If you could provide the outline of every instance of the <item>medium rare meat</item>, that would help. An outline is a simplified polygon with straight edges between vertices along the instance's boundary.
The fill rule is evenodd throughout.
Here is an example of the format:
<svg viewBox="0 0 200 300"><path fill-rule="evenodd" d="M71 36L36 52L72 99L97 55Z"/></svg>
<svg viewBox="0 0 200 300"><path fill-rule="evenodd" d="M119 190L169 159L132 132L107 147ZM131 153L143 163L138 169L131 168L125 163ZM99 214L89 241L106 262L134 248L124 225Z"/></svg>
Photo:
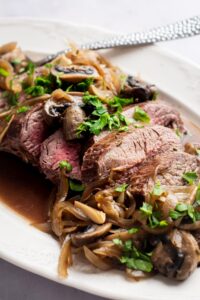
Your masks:
<svg viewBox="0 0 200 300"><path fill-rule="evenodd" d="M151 122L151 124L156 124L175 129L178 129L181 133L185 133L185 131L186 131L184 127L183 122L178 111L171 106L160 101L149 101L138 105L150 116ZM135 105L133 105L124 109L123 114L126 117L131 119L132 118L134 113Z"/></svg>
<svg viewBox="0 0 200 300"><path fill-rule="evenodd" d="M39 105L34 106L31 110L26 113L17 114L8 131L3 141L0 146L0 150L6 151L11 153L34 165L37 165L40 153L41 144L49 134L49 129L43 118L42 109L42 104L37 104Z"/></svg>
<svg viewBox="0 0 200 300"><path fill-rule="evenodd" d="M187 184L182 177L183 174L187 172L195 172L200 176L200 163L199 159L195 156L184 152L170 152L166 153L163 153L157 157L148 160L136 170L131 179L131 183L129 189L132 194L138 194L145 195L150 192L151 192L156 181L160 181L161 185L170 186L182 186Z"/></svg>
<svg viewBox="0 0 200 300"><path fill-rule="evenodd" d="M153 126L149 126L142 128L130 128L128 132L111 133L97 142L88 149L83 157L82 172L82 180L86 183L109 176L111 171L120 174L120 176L124 176L126 172L149 158L161 153L166 152L180 151L182 148L180 141L176 134L172 130L161 126L155 125Z"/></svg>
<svg viewBox="0 0 200 300"><path fill-rule="evenodd" d="M44 141L41 148L40 165L41 171L45 174L47 178L56 183L60 182L59 181L59 177L60 173L59 164L60 161L65 160L71 164L73 168L71 172L69 173L69 177L76 179L80 179L81 175L80 174L80 160L79 156L80 152L80 144L76 142L66 142L63 134L61 130L58 130Z"/></svg>

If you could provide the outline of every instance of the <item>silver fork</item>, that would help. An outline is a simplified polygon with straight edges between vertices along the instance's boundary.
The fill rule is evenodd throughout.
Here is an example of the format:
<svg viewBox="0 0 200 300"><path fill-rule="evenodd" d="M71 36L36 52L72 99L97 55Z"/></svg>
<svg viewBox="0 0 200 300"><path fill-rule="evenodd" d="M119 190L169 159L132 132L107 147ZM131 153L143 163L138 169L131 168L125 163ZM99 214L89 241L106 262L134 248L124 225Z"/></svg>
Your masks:
<svg viewBox="0 0 200 300"><path fill-rule="evenodd" d="M189 37L200 34L200 16L196 16L186 19L170 24L151 29L147 31L127 34L121 35L117 35L107 39L98 41L90 42L79 46L80 49L89 49L94 50L121 47L144 45L165 41L174 40ZM48 55L39 60L35 61L29 56L29 60L39 66L43 65L49 62L53 59L57 57L58 55L67 53L71 49L68 48L53 54Z"/></svg>

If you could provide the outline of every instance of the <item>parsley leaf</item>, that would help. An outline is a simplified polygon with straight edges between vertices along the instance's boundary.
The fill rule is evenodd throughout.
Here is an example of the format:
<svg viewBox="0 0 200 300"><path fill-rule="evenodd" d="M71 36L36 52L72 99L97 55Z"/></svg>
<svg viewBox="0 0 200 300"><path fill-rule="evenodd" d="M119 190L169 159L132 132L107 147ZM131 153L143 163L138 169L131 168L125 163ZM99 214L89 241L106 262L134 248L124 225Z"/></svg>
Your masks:
<svg viewBox="0 0 200 300"><path fill-rule="evenodd" d="M116 97L112 97L114 98L108 102L108 105L111 107L116 109L118 111L116 112L120 112L122 111L122 107L126 106L127 105L132 104L134 102L133 98L122 98L115 96Z"/></svg>
<svg viewBox="0 0 200 300"><path fill-rule="evenodd" d="M127 125L130 123L129 122L123 115L118 112L119 113L109 114L109 113L105 105L101 102L97 96L91 95L87 92L86 92L83 97L83 101L85 104L93 107L93 110L90 117L89 117L79 126L77 131L78 135L80 135L84 132L89 132L95 135L99 135L101 131L107 128L110 130L117 129L117 130L121 129L126 130L123 125Z"/></svg>
<svg viewBox="0 0 200 300"><path fill-rule="evenodd" d="M168 226L168 222L165 220L160 220L161 216L159 211L153 211L153 207L152 205L145 202L143 202L143 206L141 208L140 206L140 211L146 216L148 217L148 226L152 228L161 227L163 227Z"/></svg>
<svg viewBox="0 0 200 300"><path fill-rule="evenodd" d="M170 210L169 216L174 220L178 220L177 219L182 217L187 216L194 222L196 222L200 217L200 216L199 212L195 211L195 209L192 205L184 203L178 203L175 208L175 210Z"/></svg>
<svg viewBox="0 0 200 300"><path fill-rule="evenodd" d="M84 186L83 184L79 182L74 180L70 180L69 182L69 186L72 191L78 192L82 192L84 190Z"/></svg>
<svg viewBox="0 0 200 300"><path fill-rule="evenodd" d="M24 90L26 94L30 95L34 97L36 97L41 96L45 94L45 90L43 86L35 85L37 86L31 86L27 88Z"/></svg>
<svg viewBox="0 0 200 300"><path fill-rule="evenodd" d="M59 162L59 166L61 169L65 169L67 172L71 172L73 168L71 164L67 161L65 160L63 160Z"/></svg>
<svg viewBox="0 0 200 300"><path fill-rule="evenodd" d="M165 191L163 187L161 186L160 182L156 182L156 184L154 186L152 193L153 196L161 196L164 192Z"/></svg>
<svg viewBox="0 0 200 300"><path fill-rule="evenodd" d="M153 268L153 265L150 258L148 254L144 253L143 253L136 248L133 244L132 240L128 240L124 243L119 239L114 239L113 242L116 245L123 247L123 253L119 260L120 260L121 263L126 265L126 267L131 269L144 271L145 272L151 272Z"/></svg>
<svg viewBox="0 0 200 300"><path fill-rule="evenodd" d="M123 184L118 186L118 187L115 188L115 191L120 192L125 192L128 186L128 184L124 183Z"/></svg>
<svg viewBox="0 0 200 300"><path fill-rule="evenodd" d="M196 172L187 172L183 174L182 177L185 181L187 181L188 184L191 185L197 180L198 176Z"/></svg>
<svg viewBox="0 0 200 300"><path fill-rule="evenodd" d="M150 118L148 114L142 109L138 106L136 106L134 112L133 117L136 121L140 121L145 123L149 123L150 122Z"/></svg>
<svg viewBox="0 0 200 300"><path fill-rule="evenodd" d="M144 214L144 215L148 216L152 215L153 209L152 205L147 203L148 202L143 202L142 208L141 206L140 208L140 212L141 210Z"/></svg>
<svg viewBox="0 0 200 300"><path fill-rule="evenodd" d="M0 68L0 76L7 77L9 76L9 72L6 70L2 68Z"/></svg>
<svg viewBox="0 0 200 300"><path fill-rule="evenodd" d="M17 114L22 113L24 113L28 111L29 109L30 111L30 107L28 106L22 106L17 109Z"/></svg>
<svg viewBox="0 0 200 300"><path fill-rule="evenodd" d="M29 62L26 67L25 70L26 72L27 70L27 74L31 76L33 75L35 71L35 67L36 67L34 63L30 62Z"/></svg>
<svg viewBox="0 0 200 300"><path fill-rule="evenodd" d="M116 239L113 239L113 243L116 245L123 246L123 245L122 241L118 238L114 238Z"/></svg>
<svg viewBox="0 0 200 300"><path fill-rule="evenodd" d="M128 229L128 233L131 234L137 233L139 230L139 228L135 227Z"/></svg>

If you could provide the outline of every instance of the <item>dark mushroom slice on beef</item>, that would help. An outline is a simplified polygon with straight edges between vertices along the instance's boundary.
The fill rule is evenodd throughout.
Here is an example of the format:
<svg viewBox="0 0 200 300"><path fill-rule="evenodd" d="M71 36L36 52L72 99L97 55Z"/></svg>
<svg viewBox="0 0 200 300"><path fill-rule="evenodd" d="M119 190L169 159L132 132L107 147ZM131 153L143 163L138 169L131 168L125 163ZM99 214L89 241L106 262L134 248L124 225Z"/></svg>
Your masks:
<svg viewBox="0 0 200 300"><path fill-rule="evenodd" d="M50 125L56 125L58 124L61 117L64 112L69 105L69 103L64 101L56 102L51 99L48 99L44 105L43 113L45 121Z"/></svg>
<svg viewBox="0 0 200 300"><path fill-rule="evenodd" d="M153 85L149 85L142 82L136 79L132 76L128 76L126 82L122 91L121 92L121 96L124 97L130 98L133 97L136 103L137 102L142 102L154 99L156 94L156 87Z"/></svg>
<svg viewBox="0 0 200 300"><path fill-rule="evenodd" d="M81 123L83 123L86 117L86 115L82 108L77 105L72 105L66 109L63 120L63 130L66 140L73 140L78 138L82 138L82 136L77 134L78 127L79 127Z"/></svg>
<svg viewBox="0 0 200 300"><path fill-rule="evenodd" d="M152 257L152 261L155 269L164 276L178 280L184 280L194 271L197 266L199 262L199 258L200 252L198 245L195 239L191 234L184 231L180 231L175 229L163 238L158 244L153 252Z"/></svg>
<svg viewBox="0 0 200 300"><path fill-rule="evenodd" d="M112 226L112 224L110 223L105 223L107 224L99 225L101 226L97 225L88 226L84 232L77 233L72 235L71 239L74 246L79 247L93 242L99 238L103 236L107 233L108 233Z"/></svg>
<svg viewBox="0 0 200 300"><path fill-rule="evenodd" d="M92 66L84 66L74 65L66 66L56 65L52 70L52 74L55 76L60 78L61 80L66 81L73 83L79 82L89 78L98 79L99 77L99 75L96 69Z"/></svg>

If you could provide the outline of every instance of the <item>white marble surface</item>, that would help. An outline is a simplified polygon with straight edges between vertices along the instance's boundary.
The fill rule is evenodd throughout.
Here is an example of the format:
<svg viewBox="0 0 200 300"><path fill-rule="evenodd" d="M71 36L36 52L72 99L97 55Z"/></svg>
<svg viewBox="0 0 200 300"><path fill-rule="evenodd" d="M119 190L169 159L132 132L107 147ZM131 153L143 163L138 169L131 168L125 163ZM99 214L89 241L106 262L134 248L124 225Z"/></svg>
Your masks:
<svg viewBox="0 0 200 300"><path fill-rule="evenodd" d="M56 19L84 24L99 26L118 32L128 32L141 30L155 26L164 24L187 17L200 14L200 0L169 0L165 1L157 0L79 0L17 0L0 0L0 17L34 17L41 18ZM0 260L0 300L41 300L45 299L52 300L72 300L97 300L104 299L84 293L74 289L62 286L22 270L4 261ZM200 35L189 39L165 43L161 45L200 64Z"/></svg>

